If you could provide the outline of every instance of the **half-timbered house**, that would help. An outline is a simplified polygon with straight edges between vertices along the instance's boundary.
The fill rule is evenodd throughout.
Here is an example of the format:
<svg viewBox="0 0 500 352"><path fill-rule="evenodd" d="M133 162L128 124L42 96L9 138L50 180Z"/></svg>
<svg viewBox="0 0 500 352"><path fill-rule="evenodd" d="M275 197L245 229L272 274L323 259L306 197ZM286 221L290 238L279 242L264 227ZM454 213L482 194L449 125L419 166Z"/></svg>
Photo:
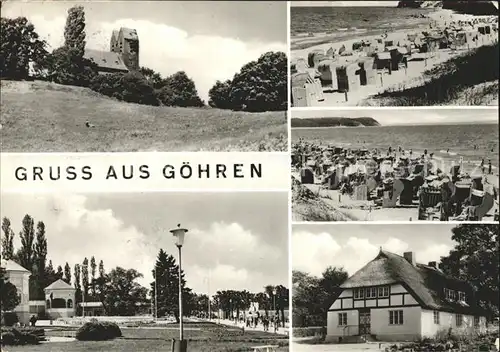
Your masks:
<svg viewBox="0 0 500 352"><path fill-rule="evenodd" d="M446 275L437 267L436 262L431 262L426 265L417 263L414 252L407 252L402 256L381 249L377 256L353 275L341 286L342 290L329 309L327 319L327 340L341 342L372 339L388 341L409 341L427 337L433 337L440 331L448 332L452 330L484 330L486 326L486 319L476 299L474 290L467 283Z"/></svg>

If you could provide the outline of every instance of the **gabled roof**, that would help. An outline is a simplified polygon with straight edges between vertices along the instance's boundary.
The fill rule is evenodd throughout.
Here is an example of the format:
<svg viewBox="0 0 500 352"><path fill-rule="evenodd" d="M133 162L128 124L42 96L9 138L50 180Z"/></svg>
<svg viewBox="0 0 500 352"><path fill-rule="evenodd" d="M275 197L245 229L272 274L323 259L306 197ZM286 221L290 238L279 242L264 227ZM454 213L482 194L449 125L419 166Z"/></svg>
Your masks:
<svg viewBox="0 0 500 352"><path fill-rule="evenodd" d="M342 289L371 286L386 285L398 283L404 286L424 308L478 314L481 309L475 304L478 302L473 302L474 306L465 306L457 302L445 301L442 290L446 287L453 289L460 289L470 296L473 291L469 284L446 275L440 270L430 266L416 263L415 267L403 257L387 251L381 250L375 259L371 261L358 271L341 285Z"/></svg>
<svg viewBox="0 0 500 352"><path fill-rule="evenodd" d="M0 266L3 268L7 271L13 271L20 272L31 273L31 272L12 260L6 260L2 259L1 261L1 265Z"/></svg>
<svg viewBox="0 0 500 352"><path fill-rule="evenodd" d="M85 49L85 53L84 58L91 60L97 64L100 68L104 68L114 70L128 71L128 70L121 57L119 53L103 51L91 49Z"/></svg>
<svg viewBox="0 0 500 352"><path fill-rule="evenodd" d="M58 279L58 280L54 282L45 288L44 290L65 290L70 289L74 290L76 289L61 279Z"/></svg>

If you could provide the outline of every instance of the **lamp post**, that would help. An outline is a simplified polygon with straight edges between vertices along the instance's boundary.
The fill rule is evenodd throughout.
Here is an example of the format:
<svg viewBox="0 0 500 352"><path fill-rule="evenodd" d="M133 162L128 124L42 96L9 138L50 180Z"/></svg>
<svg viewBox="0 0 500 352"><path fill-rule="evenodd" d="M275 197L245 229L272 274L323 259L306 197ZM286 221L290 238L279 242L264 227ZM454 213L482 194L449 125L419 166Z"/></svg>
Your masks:
<svg viewBox="0 0 500 352"><path fill-rule="evenodd" d="M276 295L277 291L275 286L272 291L273 297L273 301L274 319L274 327L275 333L276 333L278 326L278 320L276 314Z"/></svg>
<svg viewBox="0 0 500 352"><path fill-rule="evenodd" d="M179 262L178 266L179 270L179 323L179 342L173 344L173 352L187 352L187 341L183 339L183 316L182 283L182 247L184 240L185 235L188 231L187 229L181 228L180 223L176 229L170 231L175 238L175 243L178 249L179 253Z"/></svg>

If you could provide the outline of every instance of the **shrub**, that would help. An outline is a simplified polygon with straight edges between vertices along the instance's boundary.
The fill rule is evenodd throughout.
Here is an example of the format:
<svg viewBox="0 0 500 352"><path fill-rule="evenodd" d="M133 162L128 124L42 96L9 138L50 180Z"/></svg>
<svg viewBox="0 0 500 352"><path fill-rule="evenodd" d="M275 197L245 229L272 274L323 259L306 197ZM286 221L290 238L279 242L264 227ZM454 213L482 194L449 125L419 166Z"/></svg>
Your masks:
<svg viewBox="0 0 500 352"><path fill-rule="evenodd" d="M122 336L121 330L116 323L108 322L88 322L78 329L76 334L76 338L81 341L98 341L114 339L114 338Z"/></svg>
<svg viewBox="0 0 500 352"><path fill-rule="evenodd" d="M16 328L2 327L2 345L31 345L38 344L40 341L45 339L45 333L43 329L37 328Z"/></svg>
<svg viewBox="0 0 500 352"><path fill-rule="evenodd" d="M2 315L2 325L9 327L13 326L14 325L18 322L18 317L16 313L14 312L3 312Z"/></svg>

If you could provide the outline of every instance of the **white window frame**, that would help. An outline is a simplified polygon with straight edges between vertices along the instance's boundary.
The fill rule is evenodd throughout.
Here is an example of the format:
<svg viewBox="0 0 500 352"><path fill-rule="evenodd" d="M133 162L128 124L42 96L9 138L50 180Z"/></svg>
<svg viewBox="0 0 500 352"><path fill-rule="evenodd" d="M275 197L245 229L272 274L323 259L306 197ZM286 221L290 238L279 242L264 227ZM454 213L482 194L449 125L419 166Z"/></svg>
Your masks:
<svg viewBox="0 0 500 352"><path fill-rule="evenodd" d="M378 287L377 291L378 297L379 298L388 298L390 294L389 287L390 286L380 286L382 287Z"/></svg>
<svg viewBox="0 0 500 352"><path fill-rule="evenodd" d="M359 291L361 291L357 288L354 288L353 291L353 298L355 299L359 299Z"/></svg>
<svg viewBox="0 0 500 352"><path fill-rule="evenodd" d="M404 325L404 315L403 310L390 310L389 313L389 325ZM392 324L391 322L392 319Z"/></svg>
<svg viewBox="0 0 500 352"><path fill-rule="evenodd" d="M437 310L433 311L433 318L434 324L439 325L440 323L440 316L439 311L435 311Z"/></svg>
<svg viewBox="0 0 500 352"><path fill-rule="evenodd" d="M461 327L463 324L463 315L461 314L456 314L455 319L456 321L455 322L457 327Z"/></svg>
<svg viewBox="0 0 500 352"><path fill-rule="evenodd" d="M377 298L377 293L378 291L376 287L370 287L366 288L365 298L368 299Z"/></svg>
<svg viewBox="0 0 500 352"><path fill-rule="evenodd" d="M458 292L458 300L462 302L466 302L466 296L465 292L459 291Z"/></svg>
<svg viewBox="0 0 500 352"><path fill-rule="evenodd" d="M347 326L347 313L338 313L338 326Z"/></svg>

